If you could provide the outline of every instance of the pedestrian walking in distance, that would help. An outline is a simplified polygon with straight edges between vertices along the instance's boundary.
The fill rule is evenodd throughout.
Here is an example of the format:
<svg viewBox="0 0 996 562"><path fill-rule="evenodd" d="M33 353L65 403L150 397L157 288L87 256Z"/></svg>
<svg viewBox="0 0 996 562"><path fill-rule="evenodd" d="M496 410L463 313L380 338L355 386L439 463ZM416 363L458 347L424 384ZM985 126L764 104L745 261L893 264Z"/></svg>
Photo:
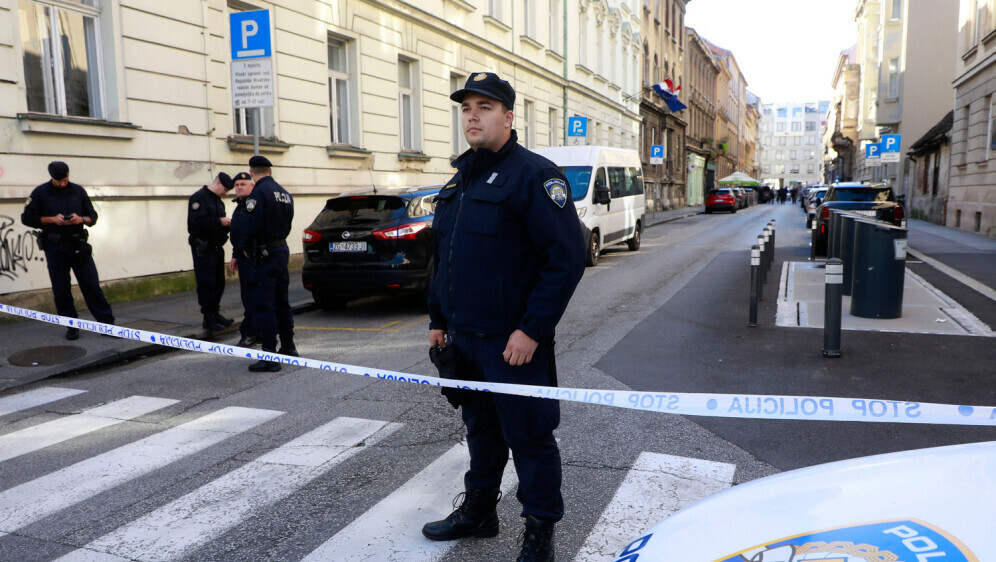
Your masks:
<svg viewBox="0 0 996 562"><path fill-rule="evenodd" d="M262 350L287 355L299 355L293 341L293 319L288 297L289 277L288 267L289 251L286 239L291 229L294 209L292 196L272 177L272 163L265 157L257 155L249 159L250 175L255 184L246 201L246 214L245 229L240 229L238 238L232 240L235 251L254 259L254 272L250 286L250 310ZM255 372L276 372L282 370L279 362L261 359L249 366L249 370ZM281 347L277 351L277 337L279 333Z"/></svg>
<svg viewBox="0 0 996 562"><path fill-rule="evenodd" d="M517 144L517 134L512 127L515 92L509 83L491 72L471 74L464 88L452 93L451 99L461 104L462 124L470 149L453 162L457 172L438 194L433 227L435 235L434 274L429 297L430 346L455 347L461 378L503 383L556 386L554 331L582 275L585 261L585 244L568 183L555 164ZM445 541L469 537L491 537L500 532L496 506L501 496L500 486L510 449L519 481L516 496L521 504L525 527L519 562L555 560L554 526L564 515L561 456L553 433L560 423L560 406L556 400L500 394L467 392L457 398L466 427L471 468L465 473L462 502L446 519L425 524L422 531L428 539Z"/></svg>
<svg viewBox="0 0 996 562"><path fill-rule="evenodd" d="M191 247L196 284L198 302L203 319L203 328L212 331L219 331L231 325L233 320L220 315L220 303L225 287L225 255L224 246L228 239L230 220L226 215L224 204L221 198L227 194L234 186L233 179L227 174L221 171L209 185L203 186L188 199L187 216L188 242Z"/></svg>
<svg viewBox="0 0 996 562"><path fill-rule="evenodd" d="M239 326L240 336L237 346L242 347L253 347L258 341L250 307L250 283L254 281L255 269L255 257L248 257L242 252L235 251L233 245L233 254L229 266L231 271L238 272L240 285L240 296L244 311L243 319ZM231 240L241 239L247 224L246 200L252 191L254 185L251 176L246 172L240 172L233 177L236 207L232 214L230 226Z"/></svg>
<svg viewBox="0 0 996 562"><path fill-rule="evenodd" d="M27 200L21 218L23 224L30 227L41 229L38 241L44 251L57 312L61 316L78 318L71 290L70 269L75 276L80 290L90 312L98 322L113 324L115 320L112 310L99 284L98 274L92 255L93 248L88 242L88 232L86 227L93 227L96 223L98 216L84 188L70 181L68 164L60 161L53 161L48 166L50 180L36 187ZM72 340L79 339L79 328L68 327L65 338Z"/></svg>

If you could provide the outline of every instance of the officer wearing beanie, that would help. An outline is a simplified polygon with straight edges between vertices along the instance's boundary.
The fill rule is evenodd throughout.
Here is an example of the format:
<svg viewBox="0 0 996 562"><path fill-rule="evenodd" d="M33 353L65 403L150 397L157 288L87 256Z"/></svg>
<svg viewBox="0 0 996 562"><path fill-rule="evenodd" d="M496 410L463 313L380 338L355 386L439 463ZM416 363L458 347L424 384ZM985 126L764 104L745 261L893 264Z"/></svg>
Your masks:
<svg viewBox="0 0 996 562"><path fill-rule="evenodd" d="M470 149L452 163L458 172L438 194L434 220L434 275L429 295L430 345L455 346L464 366L461 378L529 385L556 385L554 331L584 271L585 243L567 182L555 164L517 144L517 135L512 127L515 92L508 82L489 72L471 74L464 88L453 93L450 98L461 104L462 124ZM445 519L424 525L422 534L433 540L496 536L499 524L496 511L502 475L511 451L519 481L517 494L526 526L519 562L554 560L554 524L563 517L561 458L553 432L559 424L559 402L547 399L489 393L461 399L461 411L466 427L471 466L464 478L465 490L462 504Z"/></svg>
<svg viewBox="0 0 996 562"><path fill-rule="evenodd" d="M226 215L224 204L221 198L234 187L233 178L221 171L209 185L205 185L188 199L187 216L188 241L192 252L198 302L203 318L203 328L212 331L219 331L232 324L233 320L220 315L220 303L225 287L225 272L224 245L228 239L230 220Z"/></svg>
<svg viewBox="0 0 996 562"><path fill-rule="evenodd" d="M246 227L233 242L236 251L247 257L253 258L256 271L250 284L250 310L262 350L287 355L298 355L293 340L293 320L288 297L289 277L288 267L289 251L286 239L291 229L294 209L292 196L272 178L272 163L265 157L257 155L249 159L250 175L255 184L252 191L246 200ZM281 370L280 362L261 359L248 368L254 372L276 372ZM277 351L277 337L279 333L281 347Z"/></svg>
<svg viewBox="0 0 996 562"><path fill-rule="evenodd" d="M229 265L231 271L238 272L240 285L240 295L244 311L244 316L239 328L241 337L236 346L243 347L253 347L258 341L250 307L250 287L255 285L255 257L247 257L244 252L233 251L233 255ZM232 214L230 226L230 230L232 241L242 239L247 223L246 201L253 189L252 177L246 172L240 172L233 177L236 207Z"/></svg>
<svg viewBox="0 0 996 562"><path fill-rule="evenodd" d="M38 239L44 250L57 312L61 316L78 318L71 290L70 269L74 273L81 292L89 310L97 321L112 325L115 320L111 309L99 285L98 273L92 257L92 247L88 242L88 232L84 227L95 226L97 214L86 192L80 185L70 182L68 165L60 161L53 161L47 166L51 180L36 187L27 200L21 218L22 223L27 226L42 229ZM79 339L79 328L69 327L66 334L66 339L73 340Z"/></svg>

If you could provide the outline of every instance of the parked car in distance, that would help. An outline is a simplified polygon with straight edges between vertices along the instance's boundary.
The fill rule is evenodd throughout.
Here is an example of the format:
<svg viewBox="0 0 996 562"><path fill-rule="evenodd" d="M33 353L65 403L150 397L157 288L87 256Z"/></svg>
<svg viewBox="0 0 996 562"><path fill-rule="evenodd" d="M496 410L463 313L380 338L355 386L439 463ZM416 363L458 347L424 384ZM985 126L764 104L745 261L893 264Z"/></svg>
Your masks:
<svg viewBox="0 0 996 562"><path fill-rule="evenodd" d="M807 229L812 227L817 207L821 204L829 188L828 186L818 186L809 190L805 198L805 208L807 213L806 226Z"/></svg>
<svg viewBox="0 0 996 562"><path fill-rule="evenodd" d="M707 195L705 203L705 212L710 213L717 211L729 211L732 213L736 213L739 207L739 201L733 188L718 188L710 191Z"/></svg>
<svg viewBox="0 0 996 562"><path fill-rule="evenodd" d="M858 183L840 183L832 185L826 194L821 205L816 210L812 235L813 255L823 256L827 254L828 236L828 226L831 209L852 211L899 226L903 225L905 217L904 209L894 196L891 187L882 184L870 186Z"/></svg>
<svg viewBox="0 0 996 562"><path fill-rule="evenodd" d="M434 185L400 189L382 189L351 193L331 198L303 235L304 259L302 274L303 286L311 292L318 307L326 309L340 308L352 299L374 295L409 294L425 301L431 276L433 236L431 228L435 205L434 199L442 186Z"/></svg>

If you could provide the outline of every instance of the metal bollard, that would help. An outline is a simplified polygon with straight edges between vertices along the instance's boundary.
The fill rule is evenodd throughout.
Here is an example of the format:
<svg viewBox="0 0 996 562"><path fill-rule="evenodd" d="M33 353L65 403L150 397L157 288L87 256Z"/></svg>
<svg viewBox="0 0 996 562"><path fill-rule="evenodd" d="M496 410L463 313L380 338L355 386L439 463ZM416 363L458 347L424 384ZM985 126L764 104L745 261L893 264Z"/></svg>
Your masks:
<svg viewBox="0 0 996 562"><path fill-rule="evenodd" d="M763 234L765 242L766 258L767 262L766 265L766 269L769 273L772 267L773 257L773 251L774 249L771 243L771 232L769 227L765 227L764 234ZM765 275L765 282L767 282L767 272Z"/></svg>
<svg viewBox="0 0 996 562"><path fill-rule="evenodd" d="M750 292L749 327L758 327L758 307L760 278L759 280L760 258L760 251L759 246L755 245L751 249L751 269Z"/></svg>
<svg viewBox="0 0 996 562"><path fill-rule="evenodd" d="M757 238L757 246L759 250L758 273L757 287L758 289L758 300L763 301L763 288L765 273L763 265L765 253L764 242L764 237L759 235Z"/></svg>
<svg viewBox="0 0 996 562"><path fill-rule="evenodd" d="M771 258L774 262L774 256L776 244L775 239L776 222L773 218L769 223L770 230L771 236Z"/></svg>
<svg viewBox="0 0 996 562"><path fill-rule="evenodd" d="M822 353L823 357L830 358L839 358L841 354L841 329L842 305L843 261L837 258L831 258L826 263L825 286L824 343Z"/></svg>

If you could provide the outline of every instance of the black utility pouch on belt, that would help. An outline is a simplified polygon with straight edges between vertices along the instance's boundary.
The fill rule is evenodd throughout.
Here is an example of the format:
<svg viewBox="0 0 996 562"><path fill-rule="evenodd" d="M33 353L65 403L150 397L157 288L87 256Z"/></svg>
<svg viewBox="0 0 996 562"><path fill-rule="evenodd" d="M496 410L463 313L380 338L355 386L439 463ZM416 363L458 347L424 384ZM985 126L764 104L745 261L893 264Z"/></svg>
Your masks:
<svg viewBox="0 0 996 562"><path fill-rule="evenodd" d="M431 362L435 365L441 378L452 380L465 380L469 381L480 380L466 365L457 348L453 345L442 347L435 345L430 348L429 354ZM484 397L483 392L456 388L442 387L441 393L455 409L459 406Z"/></svg>

